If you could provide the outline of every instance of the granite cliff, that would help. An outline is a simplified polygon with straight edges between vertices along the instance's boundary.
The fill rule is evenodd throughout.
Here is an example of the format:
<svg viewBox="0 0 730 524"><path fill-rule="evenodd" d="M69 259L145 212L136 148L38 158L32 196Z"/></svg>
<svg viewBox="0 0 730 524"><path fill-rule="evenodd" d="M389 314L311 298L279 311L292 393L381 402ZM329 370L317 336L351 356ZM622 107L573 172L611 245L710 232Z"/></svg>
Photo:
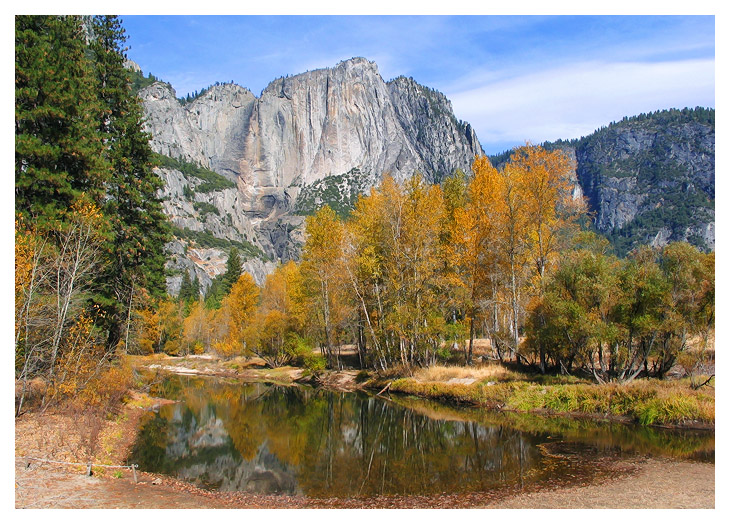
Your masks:
<svg viewBox="0 0 730 524"><path fill-rule="evenodd" d="M641 243L660 246L672 241L688 241L705 250L715 249L715 140L714 109L692 109L660 111L623 119L578 140L544 144L549 148L559 147L574 155L577 165L577 177L595 216L594 223L597 230L606 235L621 256Z"/></svg>
<svg viewBox="0 0 730 524"><path fill-rule="evenodd" d="M386 172L401 180L419 171L428 181L437 182L458 168L468 173L474 156L483 153L472 126L455 118L450 101L441 93L402 76L385 83L375 63L357 57L328 68L274 80L257 97L249 89L233 84L215 84L193 98L179 99L170 85L159 81L140 89L153 149L161 156L160 174L165 182L164 205L177 237L167 248L170 254L168 288L175 295L184 271L195 272L205 290L215 276L223 272L230 247L236 246L243 255L245 268L260 284L279 262L298 258L303 238L304 217L326 203L345 216L360 193L367 192ZM561 148L576 160L576 193L587 197L596 229L607 236L621 256L639 244L662 245L670 241L686 240L704 249L714 249L714 109L667 110L623 119L578 140L544 143L546 149ZM507 159L508 153L491 158L498 165Z"/></svg>
<svg viewBox="0 0 730 524"><path fill-rule="evenodd" d="M257 97L247 89L234 84L215 85L187 103L181 102L168 84L157 82L140 90L153 150L167 159L159 171L165 182L165 209L175 228L177 239L169 248L173 256L168 287L174 294L180 285L182 270L195 271L204 287L224 268L226 247L237 244L248 258L244 266L260 284L277 262L297 258L302 238L303 215L332 196L335 207L344 194L350 200L373 185L387 172L401 180L417 171L434 183L459 168L468 173L474 156L483 153L472 127L456 118L450 103L444 95L402 76L385 83L374 62L355 57L329 68L274 80Z"/></svg>

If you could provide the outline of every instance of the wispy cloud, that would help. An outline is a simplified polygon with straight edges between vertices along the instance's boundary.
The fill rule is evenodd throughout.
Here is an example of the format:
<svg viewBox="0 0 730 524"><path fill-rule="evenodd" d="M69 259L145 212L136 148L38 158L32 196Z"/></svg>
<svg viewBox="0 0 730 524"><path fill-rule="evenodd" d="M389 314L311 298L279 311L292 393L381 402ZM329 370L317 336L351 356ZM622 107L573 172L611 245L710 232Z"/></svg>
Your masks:
<svg viewBox="0 0 730 524"><path fill-rule="evenodd" d="M515 77L460 91L446 93L452 101L457 116L473 124L483 145L487 150L490 143L521 142L528 140L535 143L560 138L577 138L624 116L673 107L683 107L690 101L697 105L714 106L714 59L699 59L657 63L619 62L615 63L587 62Z"/></svg>
<svg viewBox="0 0 730 524"><path fill-rule="evenodd" d="M157 17L135 16L126 18L132 46L130 58L139 62L143 69L171 82L180 96L219 81L234 80L257 94L276 77L327 67L357 55L375 61L385 81L399 75L411 76L420 83L441 91L452 100L457 117L472 124L487 151L497 144L577 137L624 116L675 106L714 105L714 16L263 16Z"/></svg>

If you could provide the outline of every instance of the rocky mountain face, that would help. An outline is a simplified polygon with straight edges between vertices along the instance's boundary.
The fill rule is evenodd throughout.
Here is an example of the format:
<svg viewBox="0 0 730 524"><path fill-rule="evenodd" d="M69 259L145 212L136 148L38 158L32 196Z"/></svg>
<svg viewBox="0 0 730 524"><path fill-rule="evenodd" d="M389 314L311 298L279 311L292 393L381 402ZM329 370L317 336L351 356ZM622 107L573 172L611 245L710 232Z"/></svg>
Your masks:
<svg viewBox="0 0 730 524"><path fill-rule="evenodd" d="M621 256L641 243L660 246L672 241L688 241L705 250L714 250L715 242L714 198L715 194L715 138L714 109L670 110L628 118L603 128L584 138L568 142L561 141L544 145L549 148L562 148L575 157L577 165L576 175L594 213L596 229L606 235Z"/></svg>
<svg viewBox="0 0 730 524"><path fill-rule="evenodd" d="M168 288L174 294L179 287L183 270L196 271L203 287L209 286L212 277L224 270L227 248L233 245L241 247L247 259L244 266L260 284L277 262L298 257L302 239L303 215L324 202L337 204L345 193L350 200L376 183L386 172L401 180L417 171L430 181L438 181L458 168L468 173L475 154L483 153L472 127L456 119L450 103L443 94L401 77L385 83L374 62L356 57L329 68L278 79L267 86L259 97L235 84L215 85L187 104L181 103L169 85L159 82L140 90L153 150L178 162L169 162L159 170L165 181L165 209L175 227L178 239L169 247L173 257ZM206 173L195 172L195 167L202 167Z"/></svg>
<svg viewBox="0 0 730 524"><path fill-rule="evenodd" d="M193 99L181 102L170 85L159 81L140 90L152 146L162 160L159 172L165 182L164 205L177 237L169 246L168 291L176 295L184 270L197 275L205 291L215 276L223 273L231 246L243 253L244 267L260 285L278 262L298 258L303 238L303 218L326 203L343 216L348 214L358 195L369 190L386 172L401 180L417 171L433 183L459 168L468 173L475 154L484 154L472 127L456 119L450 101L442 94L401 76L385 83L374 62L357 57L332 67L274 80L258 96L235 84L214 85ZM576 160L576 195L586 195L598 230L607 236L621 256L639 244L662 245L670 241L685 240L705 249L714 249L714 109L669 110L623 119L579 140L545 143L546 148L561 148ZM496 165L506 160L507 154L492 158Z"/></svg>

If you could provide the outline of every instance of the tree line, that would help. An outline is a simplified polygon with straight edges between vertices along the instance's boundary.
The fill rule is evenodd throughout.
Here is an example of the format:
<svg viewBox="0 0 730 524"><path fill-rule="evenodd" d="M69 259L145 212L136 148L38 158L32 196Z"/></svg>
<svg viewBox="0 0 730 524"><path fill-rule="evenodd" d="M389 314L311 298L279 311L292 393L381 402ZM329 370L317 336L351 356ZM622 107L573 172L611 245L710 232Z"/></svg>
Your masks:
<svg viewBox="0 0 730 524"><path fill-rule="evenodd" d="M65 396L95 395L120 378L114 365L124 353L195 353L212 350L226 357L257 354L273 366L293 361L315 370L341 367L343 346L355 347L361 366L379 370L425 366L457 356L472 365L475 338L489 338L495 359L516 360L546 372L586 372L599 381L627 381L641 375L663 376L676 361L686 362L690 337L706 340L714 324L714 257L681 242L661 249L640 248L625 259L612 256L603 238L584 230L589 221L583 201L574 195L573 164L563 153L529 145L517 149L498 169L485 157L476 157L470 177L458 171L434 186L417 174L400 182L387 175L366 195L361 195L346 220L325 205L306 220L306 238L300 262L280 265L260 287L243 269L236 250L230 252L226 271L202 297L196 275L184 274L179 297L166 296L164 245L171 235L158 197L162 182L153 171L156 161L142 127L142 111L124 63L126 37L118 17L16 16L15 161L15 375L20 388L15 409L18 415L34 380L44 383L43 406Z"/></svg>
<svg viewBox="0 0 730 524"><path fill-rule="evenodd" d="M309 365L340 367L343 346L355 347L361 366L381 370L397 367L427 366L459 355L468 364L474 363L474 338L488 338L495 360L515 360L544 372L587 373L598 381L629 381L639 376L662 376L686 352L690 338L698 334L705 343L714 324L714 253L705 254L686 243L673 243L661 249L641 248L624 259L612 255L607 240L587 230L589 219L583 200L574 194L573 165L564 153L527 145L516 150L504 166L497 170L485 156L474 159L472 178L458 171L438 185L429 185L418 174L401 182L387 176L366 195L360 196L351 214L344 220L326 205L306 220L306 238L300 263L289 262L277 268L259 289L248 273L228 278L230 287L216 303L201 297L178 302L178 321L170 322L174 351L212 350L226 356L258 354L274 366L309 356ZM311 347L319 347L326 362L313 362Z"/></svg>

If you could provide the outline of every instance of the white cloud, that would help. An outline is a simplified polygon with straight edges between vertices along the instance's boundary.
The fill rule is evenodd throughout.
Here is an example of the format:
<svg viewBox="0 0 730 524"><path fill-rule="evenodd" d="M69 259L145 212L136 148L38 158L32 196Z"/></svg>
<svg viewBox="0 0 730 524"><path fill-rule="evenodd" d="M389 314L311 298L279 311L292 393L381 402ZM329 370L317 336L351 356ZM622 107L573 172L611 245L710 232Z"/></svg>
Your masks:
<svg viewBox="0 0 730 524"><path fill-rule="evenodd" d="M699 59L670 62L642 63L633 62L611 63L588 62L520 76L461 91L445 93L451 99L457 117L467 121L473 125L482 144L513 141L520 142L527 140L535 143L560 138L577 138L622 117L655 110L698 105L714 106L714 59Z"/></svg>

